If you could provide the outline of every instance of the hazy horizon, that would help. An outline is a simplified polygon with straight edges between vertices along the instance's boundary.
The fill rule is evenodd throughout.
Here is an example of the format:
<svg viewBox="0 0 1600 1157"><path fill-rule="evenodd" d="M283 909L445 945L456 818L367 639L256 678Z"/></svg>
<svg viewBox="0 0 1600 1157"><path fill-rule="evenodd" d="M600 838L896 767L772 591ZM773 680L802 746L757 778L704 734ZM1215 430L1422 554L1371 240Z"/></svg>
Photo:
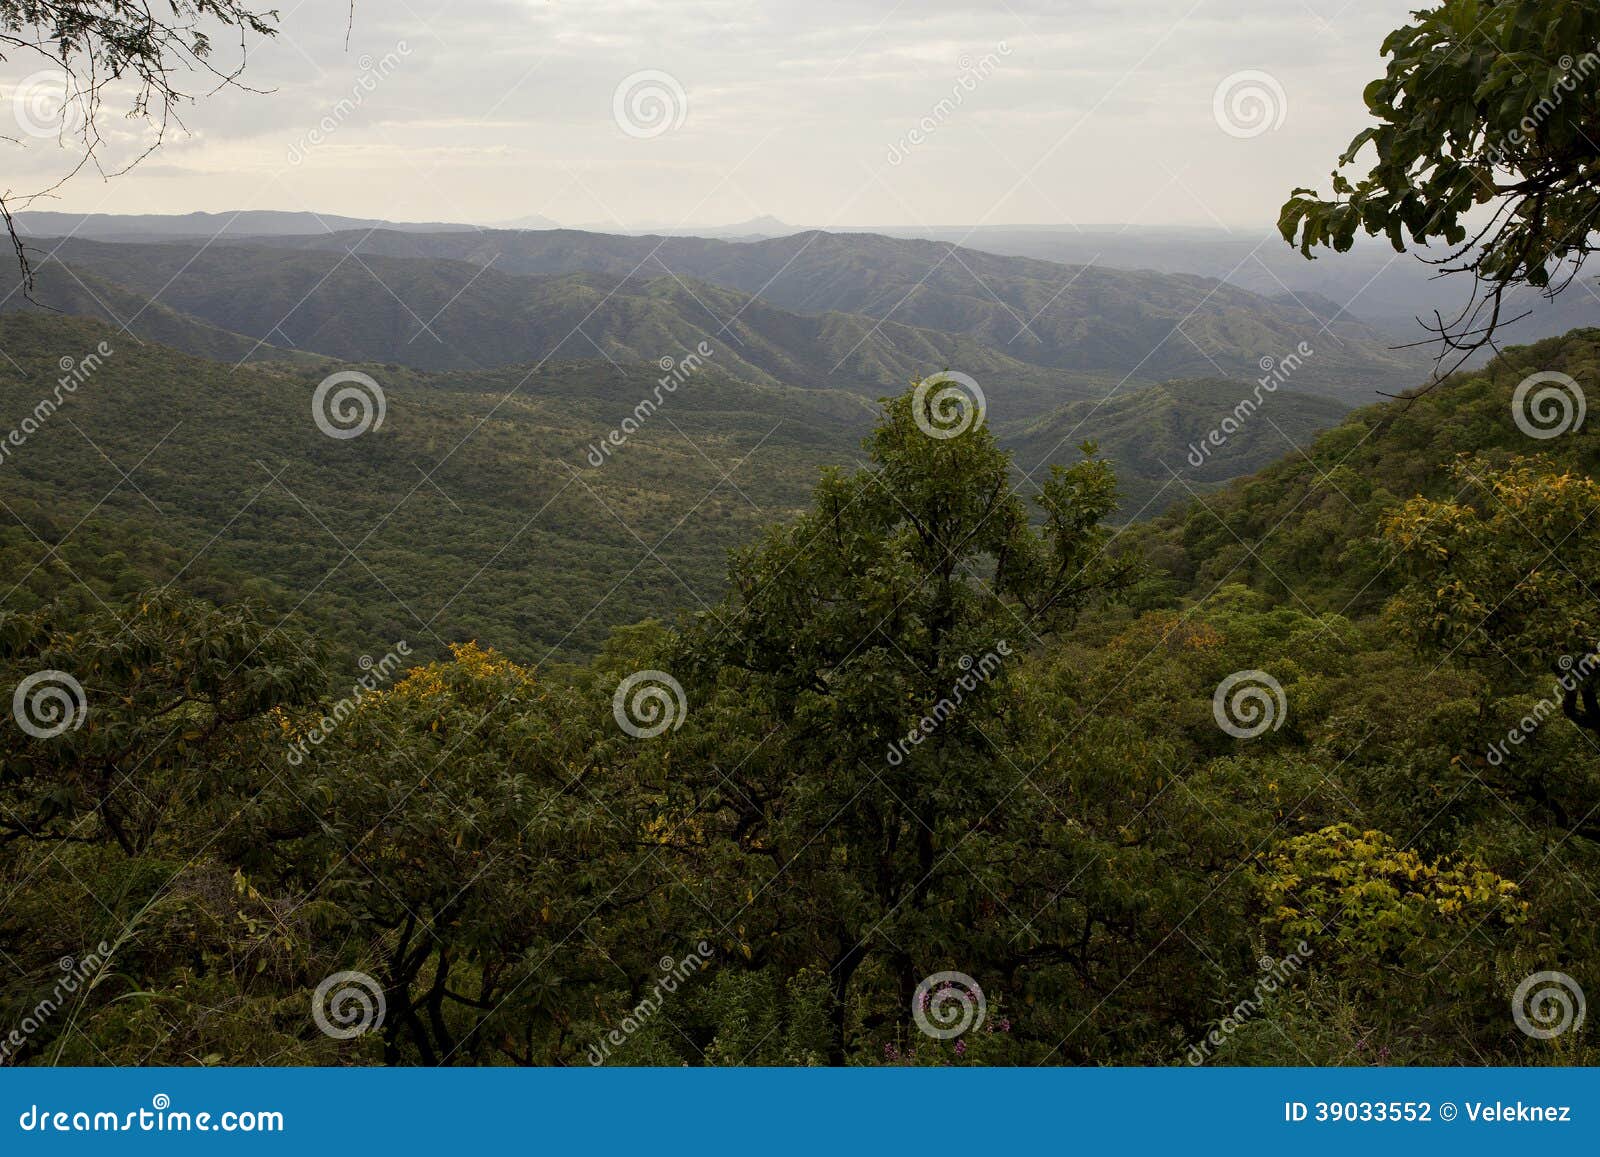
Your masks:
<svg viewBox="0 0 1600 1157"><path fill-rule="evenodd" d="M493 226L537 216L589 230L715 229L769 215L798 228L1209 227L1266 233L1292 184L1326 182L1328 166L1362 121L1361 87L1383 70L1373 47L1409 10L1398 2L1223 6L1209 0L1058 7L1022 0L979 11L958 3L828 3L800 13L766 2L538 4L499 0L356 6L346 48L346 6L322 0L285 11L277 38L251 43L243 83L263 92L225 89L186 108L161 149L130 172L101 181L87 171L25 210L172 214L262 209ZM27 139L13 153L13 193L35 192L60 175L65 158L55 139ZM148 134L117 122L100 162L109 173L148 143ZM238 49L218 40L218 67L236 62Z"/></svg>

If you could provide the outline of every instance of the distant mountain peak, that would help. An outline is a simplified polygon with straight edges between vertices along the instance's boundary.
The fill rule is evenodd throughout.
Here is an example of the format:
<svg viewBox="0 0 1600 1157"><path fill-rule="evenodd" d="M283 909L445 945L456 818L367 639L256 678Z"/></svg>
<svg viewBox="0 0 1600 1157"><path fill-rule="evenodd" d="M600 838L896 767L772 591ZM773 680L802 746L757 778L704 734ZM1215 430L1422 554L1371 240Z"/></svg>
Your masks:
<svg viewBox="0 0 1600 1157"><path fill-rule="evenodd" d="M562 228L559 222L540 214L532 214L497 223L491 227L499 229L530 230L553 230Z"/></svg>
<svg viewBox="0 0 1600 1157"><path fill-rule="evenodd" d="M723 233L761 233L777 235L785 235L801 231L771 214L763 214L738 223L722 227L716 231Z"/></svg>

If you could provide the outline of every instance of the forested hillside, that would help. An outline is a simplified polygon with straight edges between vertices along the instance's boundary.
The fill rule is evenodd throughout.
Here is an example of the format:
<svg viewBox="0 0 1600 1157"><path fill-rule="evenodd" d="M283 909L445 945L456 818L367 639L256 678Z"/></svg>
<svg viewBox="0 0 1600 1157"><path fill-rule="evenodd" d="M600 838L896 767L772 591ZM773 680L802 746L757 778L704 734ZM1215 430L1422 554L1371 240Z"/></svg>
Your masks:
<svg viewBox="0 0 1600 1157"><path fill-rule="evenodd" d="M203 374L203 363L147 348L114 363L143 420L100 421L93 379L34 438L87 478L98 444L124 470L170 435L85 524L201 542L196 506L216 502L257 526L255 556L219 544L201 553L253 577L240 591L207 574L220 607L139 589L133 566L84 574L15 528L0 560L33 594L2 620L8 678L42 667L78 674L83 723L51 738L8 740L6 950L21 967L1 999L15 1016L36 1004L55 958L108 936L117 971L19 1054L20 1061L503 1064L1449 1063L1594 1063L1585 1035L1530 1039L1505 1014L1508 993L1540 966L1582 974L1600 952L1588 911L1600 873L1591 718L1545 716L1543 658L1582 656L1599 622L1582 573L1555 572L1531 602L1516 585L1555 541L1582 559L1595 540L1591 438L1578 427L1533 447L1512 416L1511 389L1534 365L1592 373L1598 342L1590 332L1513 353L1484 372L1364 411L1265 470L1131 531L1112 531L1117 481L1103 460L1079 457L1042 477L1036 501L1011 491L1016 468L986 428L930 439L915 393L889 402L862 456L813 485L832 424L851 425L854 401L701 379L690 439L652 427L600 469L574 462L586 496L565 507L541 481L609 386L553 368L503 404L474 458L399 504L393 535L370 525L412 486L402 468L483 416L505 377L438 379L385 367L390 409L381 428L346 442L314 433L302 374L254 367L204 380L205 395L260 415L250 455L234 455L194 394L175 406L166 369ZM638 526L637 554L697 496L680 487L695 460L710 491L721 469L762 505L760 534L729 482L711 493L718 506L601 625L649 617L728 540L745 542L687 615L615 629L587 666L553 664L596 632L546 645L545 610L601 598L584 568ZM956 1040L917 1034L898 1014L937 962L956 962L985 994L979 1027ZM75 521L31 440L3 465L12 516L54 537ZM359 974L386 1013L354 1038L319 1032L305 1017L306 993L331 974ZM457 558L471 580L437 652L400 603L422 572ZM303 616L232 605L351 550L352 594L318 586ZM788 439L746 479L751 390L784 415ZM369 666L336 658L352 617L375 635ZM326 523L326 546L288 515L301 504ZM44 322L9 319L6 346L19 349ZM107 332L89 323L55 322L86 342ZM665 974L673 991L638 1013ZM430 525L417 509L456 508Z"/></svg>
<svg viewBox="0 0 1600 1157"><path fill-rule="evenodd" d="M1067 463L1080 443L1093 440L1117 470L1121 518L1127 520L1153 517L1169 507L1213 491L1226 482L1251 473L1309 444L1318 433L1337 424L1349 408L1334 399L1275 387L1268 391L1235 381L1204 379L1168 383L1139 390L1122 390L1103 398L1069 403L1035 421L1004 428L1002 438L1022 469L1032 471L1050 462Z"/></svg>
<svg viewBox="0 0 1600 1157"><path fill-rule="evenodd" d="M231 367L129 339L110 327L62 318L0 317L0 342L21 369L0 374L0 407L21 417L60 375L60 358L82 358L103 341L114 352L0 468L10 524L3 532L7 575L50 599L61 578L51 549L84 519L132 560L148 542L175 550L145 581L192 580L194 564L246 577L241 590L315 622L347 657L409 639L419 655L442 653L446 644L482 636L523 661L591 655L610 627L717 598L726 552L803 502L820 467L849 460L872 415L867 404L848 394L751 385L726 376L714 357L665 396L661 408L618 446L599 448L665 376L660 367L561 362L439 377L389 366L366 365L386 399L382 423L355 440L329 439L317 425L313 397L326 369Z"/></svg>
<svg viewBox="0 0 1600 1157"><path fill-rule="evenodd" d="M535 279L498 274L460 262L339 257L288 250L69 243L38 274L48 294L71 293L84 277L103 279L134 300L153 294L201 324L252 334L260 341L350 361L383 361L429 370L477 369L557 358L639 363L711 345L723 370L752 382L856 391L870 398L899 387L927 365L963 365L992 383L999 403L1029 415L1066 398L1105 392L1115 383L1107 379L1032 366L968 338L840 313L804 317L705 283L691 284L657 269L649 277L620 278L600 273ZM170 342L192 352L214 357L202 343ZM161 341L160 336L135 323L133 332Z"/></svg>
<svg viewBox="0 0 1600 1157"><path fill-rule="evenodd" d="M1321 611L1373 611L1392 593L1400 576L1385 564L1374 530L1384 516L1418 493L1442 499L1471 489L1449 469L1460 455L1481 455L1496 466L1521 455L1536 455L1554 467L1592 478L1600 469L1600 439L1579 424L1582 402L1557 387L1535 406L1538 395L1518 388L1532 375L1558 373L1580 382L1594 380L1600 365L1600 330L1586 329L1530 346L1511 348L1481 371L1461 375L1446 388L1420 391L1403 401L1365 408L1249 479L1168 514L1148 529L1150 545L1183 592L1199 597L1225 581L1244 581L1280 600L1303 601ZM1559 437L1534 438L1511 417L1521 411L1526 427L1543 433L1572 426Z"/></svg>
<svg viewBox="0 0 1600 1157"><path fill-rule="evenodd" d="M1110 1142L1127 1150L1402 1149L1425 1136L1582 1151L1600 975L1600 446L1587 398L1599 388L1600 4L1552 0L1431 0L1394 29L1377 6L1076 5L912 6L335 4L330 25L242 0L0 2L0 64L10 65L0 336L0 861L0 1070L26 1066L9 1087L22 1134L212 1132L284 1132L309 1153L515 1140L637 1150L681 1131L779 1154ZM330 1073L360 1067L1271 1067L1251 1081L1084 1073L1034 1095L1014 1078L935 1076L839 1081L796 1130L792 1081L740 1083L738 1113L654 1074L614 1127L573 1098L554 1132L532 1120L545 1106L486 1073L393 1109L338 1082L424 1090L421 1075Z"/></svg>
<svg viewBox="0 0 1600 1157"><path fill-rule="evenodd" d="M708 339L742 359L741 376L793 385L854 389L876 398L935 365L971 373L1024 417L1082 397L1104 397L1116 384L1149 385L1176 378L1259 377L1262 358L1282 359L1305 342L1313 350L1292 386L1359 404L1411 386L1425 374L1426 359L1340 313L1295 301L1274 301L1209 279L1062 265L867 235L806 234L774 241L730 242L691 238L631 238L563 231L418 234L367 231L208 244L48 243L56 261L164 302L211 325L279 344L350 359L394 361L423 368L476 368L548 357L649 360Z"/></svg>
<svg viewBox="0 0 1600 1157"><path fill-rule="evenodd" d="M450 256L515 272L557 273L592 268L625 276L659 264L674 272L763 297L776 305L807 314L836 309L969 336L1031 364L1080 372L1134 374L1152 381L1213 374L1253 376L1261 356L1281 356L1306 339L1328 356L1303 379L1306 387L1363 399L1376 382L1414 382L1427 362L1346 315L1324 328L1324 319L1296 301L1275 301L1211 279L1005 257L939 242L811 231L784 238L743 242L674 237L610 237L567 230L401 235L378 230L299 239L307 247L402 255ZM1145 355L1136 367L1126 356L1130 349Z"/></svg>

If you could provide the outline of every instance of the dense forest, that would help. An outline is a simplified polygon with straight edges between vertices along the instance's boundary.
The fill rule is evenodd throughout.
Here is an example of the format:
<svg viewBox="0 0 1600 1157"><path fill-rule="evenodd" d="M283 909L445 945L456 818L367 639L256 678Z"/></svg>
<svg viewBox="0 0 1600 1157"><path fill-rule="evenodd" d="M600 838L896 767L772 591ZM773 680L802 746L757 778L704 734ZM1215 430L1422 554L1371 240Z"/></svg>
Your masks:
<svg viewBox="0 0 1600 1157"><path fill-rule="evenodd" d="M1093 454L1054 470L1031 505L1011 492L1012 464L988 431L924 437L914 392L888 400L859 465L827 473L807 507L734 554L722 599L684 618L615 629L591 662L552 674L470 641L427 663L388 654L363 674L324 666L325 643L252 605L140 587L141 569L162 563L129 551L49 566L56 597L4 616L4 659L12 686L41 669L73 673L46 738L7 733L5 953L18 965L4 1012L18 1021L51 995L64 962L105 941L107 966L11 1059L83 1063L1186 1063L1304 1063L1593 1062L1583 1035L1530 1040L1506 1012L1512 989L1541 969L1581 976L1598 954L1588 910L1599 882L1592 699L1560 697L1558 676L1586 657L1598 610L1581 571L1539 563L1549 543L1576 562L1596 539L1593 438L1575 431L1530 449L1511 417L1515 387L1534 365L1586 377L1600 364L1600 332L1525 348L1416 397L1361 410L1294 458L1154 522L1114 531L1115 477ZM919 1033L904 1015L924 978L948 970L982 986L983 1027L950 1040ZM384 1014L360 1037L328 1036L307 1019L308 995L335 974L351 974L339 1012ZM923 1005L977 1014L966 989L934 987Z"/></svg>

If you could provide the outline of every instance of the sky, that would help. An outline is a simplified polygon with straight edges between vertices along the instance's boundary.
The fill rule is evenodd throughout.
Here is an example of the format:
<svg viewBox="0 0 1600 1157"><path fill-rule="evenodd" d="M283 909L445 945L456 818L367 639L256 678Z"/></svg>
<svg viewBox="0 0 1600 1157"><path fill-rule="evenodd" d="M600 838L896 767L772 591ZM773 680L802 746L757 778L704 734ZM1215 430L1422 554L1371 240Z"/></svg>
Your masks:
<svg viewBox="0 0 1600 1157"><path fill-rule="evenodd" d="M348 0L271 0L281 8L280 35L249 44L244 89L223 89L182 110L184 125L130 172L105 178L85 168L34 209L152 213L268 209L488 225L528 219L616 230L724 225L766 215L803 227L1144 224L1269 229L1289 188L1326 184L1335 158L1365 121L1360 90L1383 71L1377 47L1414 4L1408 0L734 0L357 0L346 46ZM46 132L6 133L11 196L48 186L75 162L74 151ZM150 129L111 116L100 166L118 169L151 142ZM38 83L39 59L14 54L1 71L14 119ZM239 47L218 39L217 66L237 64ZM188 87L203 94L213 86L197 74Z"/></svg>

